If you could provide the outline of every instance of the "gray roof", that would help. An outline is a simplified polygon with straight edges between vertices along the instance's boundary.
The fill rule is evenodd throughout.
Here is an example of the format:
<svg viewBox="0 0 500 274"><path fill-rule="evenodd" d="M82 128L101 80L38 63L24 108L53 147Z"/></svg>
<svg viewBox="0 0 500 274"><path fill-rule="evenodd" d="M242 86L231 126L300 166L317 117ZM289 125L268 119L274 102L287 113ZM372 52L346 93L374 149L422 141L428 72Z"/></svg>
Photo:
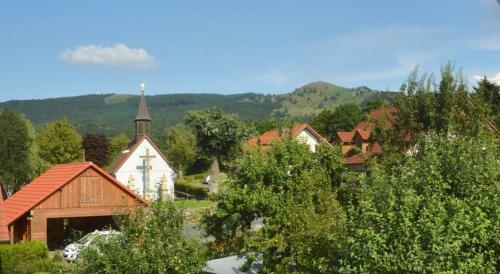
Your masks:
<svg viewBox="0 0 500 274"><path fill-rule="evenodd" d="M142 94L140 100L137 115L135 120L142 120L151 121L151 117L150 117L144 94Z"/></svg>

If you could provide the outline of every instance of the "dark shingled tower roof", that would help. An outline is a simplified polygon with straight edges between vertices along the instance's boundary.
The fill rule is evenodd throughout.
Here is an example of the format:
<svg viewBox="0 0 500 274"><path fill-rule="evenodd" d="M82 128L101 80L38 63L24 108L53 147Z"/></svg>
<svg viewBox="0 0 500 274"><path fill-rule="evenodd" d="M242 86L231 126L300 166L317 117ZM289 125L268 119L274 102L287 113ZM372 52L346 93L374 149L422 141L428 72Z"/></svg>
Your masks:
<svg viewBox="0 0 500 274"><path fill-rule="evenodd" d="M144 95L142 92L139 104L139 106L136 118L135 120L138 121L138 120L145 121L150 121L152 120L149 114L148 108L146 102Z"/></svg>

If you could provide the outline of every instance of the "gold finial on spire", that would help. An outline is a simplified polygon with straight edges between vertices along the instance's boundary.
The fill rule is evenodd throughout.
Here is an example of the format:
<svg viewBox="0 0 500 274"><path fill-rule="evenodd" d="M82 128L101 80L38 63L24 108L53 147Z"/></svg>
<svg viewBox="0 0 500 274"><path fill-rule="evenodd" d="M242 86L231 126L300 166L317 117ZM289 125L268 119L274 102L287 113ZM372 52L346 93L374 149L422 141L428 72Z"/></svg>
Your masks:
<svg viewBox="0 0 500 274"><path fill-rule="evenodd" d="M144 95L144 91L145 85L142 81L141 86L141 94Z"/></svg>

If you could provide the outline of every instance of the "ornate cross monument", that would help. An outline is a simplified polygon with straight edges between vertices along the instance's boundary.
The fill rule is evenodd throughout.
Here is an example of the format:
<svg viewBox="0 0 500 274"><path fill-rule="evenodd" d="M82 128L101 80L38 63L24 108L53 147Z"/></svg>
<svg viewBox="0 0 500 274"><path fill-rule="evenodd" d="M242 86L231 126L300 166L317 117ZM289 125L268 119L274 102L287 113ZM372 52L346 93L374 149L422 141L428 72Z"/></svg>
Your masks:
<svg viewBox="0 0 500 274"><path fill-rule="evenodd" d="M143 164L143 166L139 166L138 168L143 169L144 174L143 187L143 197L147 197L146 194L150 192L150 171L152 168L150 160L156 158L156 156L152 155L150 155L149 149L146 149L146 151L145 155L140 156L141 159L144 159Z"/></svg>

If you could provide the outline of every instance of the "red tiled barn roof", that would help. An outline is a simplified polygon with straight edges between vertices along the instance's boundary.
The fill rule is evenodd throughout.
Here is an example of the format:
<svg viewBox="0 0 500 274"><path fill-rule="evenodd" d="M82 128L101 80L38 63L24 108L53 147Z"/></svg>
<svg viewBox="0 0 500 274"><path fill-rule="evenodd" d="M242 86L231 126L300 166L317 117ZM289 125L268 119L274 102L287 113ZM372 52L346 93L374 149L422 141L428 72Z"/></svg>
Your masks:
<svg viewBox="0 0 500 274"><path fill-rule="evenodd" d="M56 165L17 192L4 202L6 225L9 225L59 189L71 181L86 170L92 168L110 181L135 198L145 204L150 204L134 192L130 190L96 165L90 162L86 162L84 163L62 164Z"/></svg>

